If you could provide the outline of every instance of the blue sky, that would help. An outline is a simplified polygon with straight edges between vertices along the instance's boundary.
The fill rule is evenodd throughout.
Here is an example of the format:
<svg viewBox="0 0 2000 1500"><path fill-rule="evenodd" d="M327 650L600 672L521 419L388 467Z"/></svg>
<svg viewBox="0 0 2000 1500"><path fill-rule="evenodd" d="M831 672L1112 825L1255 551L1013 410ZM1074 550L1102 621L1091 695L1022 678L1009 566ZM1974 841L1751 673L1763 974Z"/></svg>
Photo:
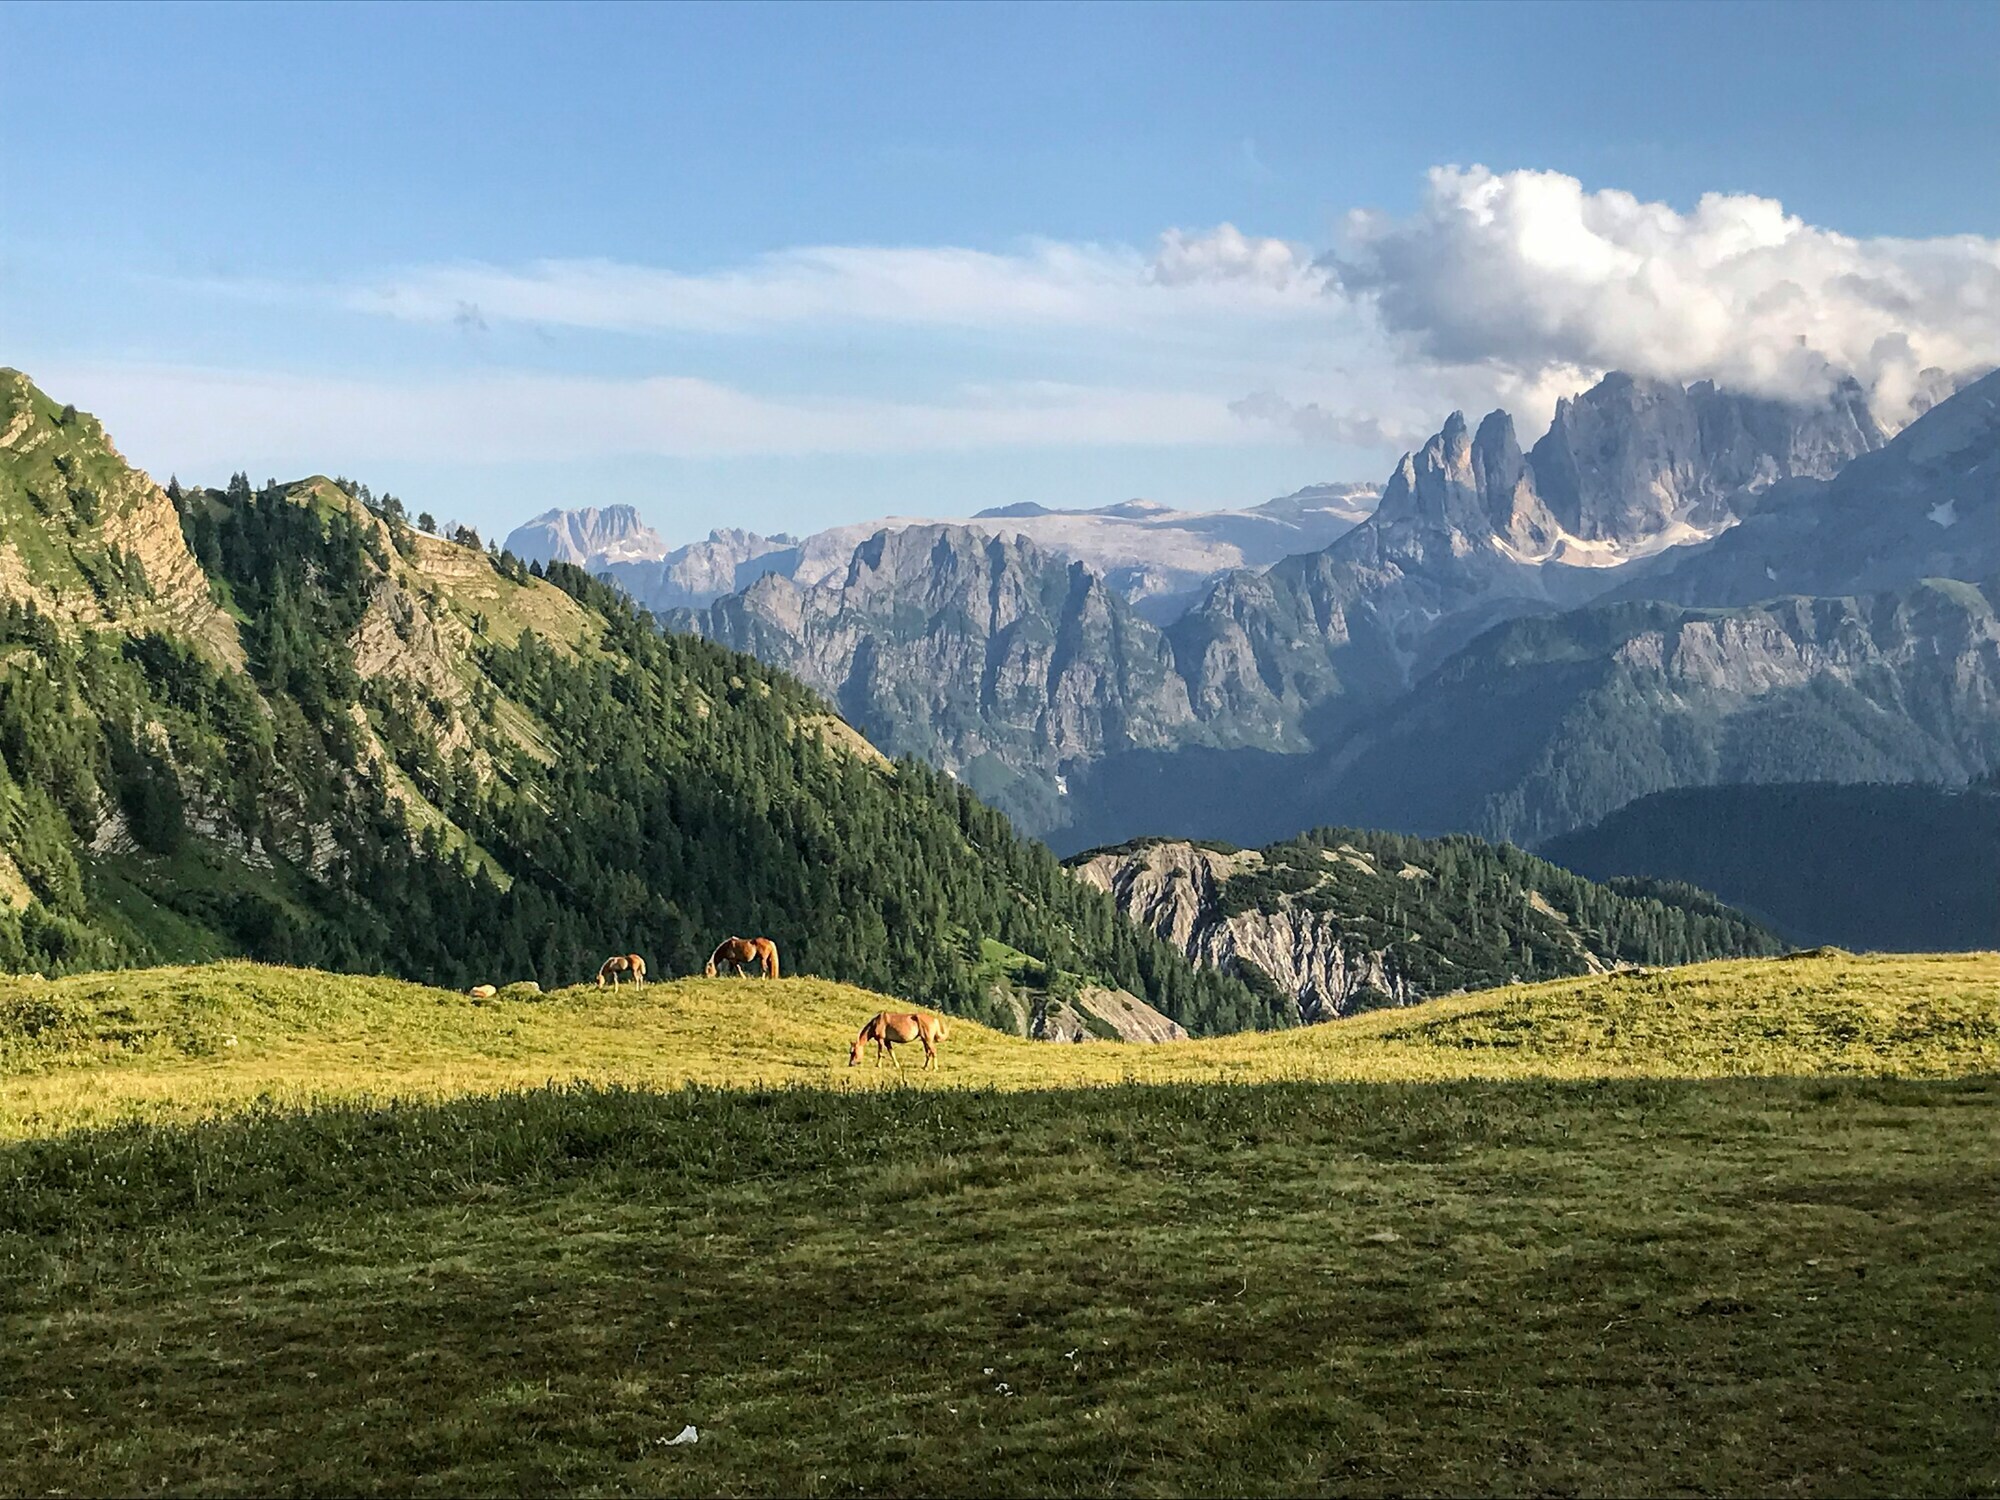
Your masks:
<svg viewBox="0 0 2000 1500"><path fill-rule="evenodd" d="M631 500L677 539L723 524L797 530L889 512L952 514L1018 499L1087 506L1139 495L1185 505L1245 504L1324 478L1373 478L1455 405L1508 404L1531 437L1554 397L1614 365L1804 397L1832 375L1854 374L1893 409L1925 367L1958 372L2000 359L2000 7L1521 6L48 7L0 6L0 357L105 419L135 462L193 479L341 470L492 531L548 506Z"/></svg>

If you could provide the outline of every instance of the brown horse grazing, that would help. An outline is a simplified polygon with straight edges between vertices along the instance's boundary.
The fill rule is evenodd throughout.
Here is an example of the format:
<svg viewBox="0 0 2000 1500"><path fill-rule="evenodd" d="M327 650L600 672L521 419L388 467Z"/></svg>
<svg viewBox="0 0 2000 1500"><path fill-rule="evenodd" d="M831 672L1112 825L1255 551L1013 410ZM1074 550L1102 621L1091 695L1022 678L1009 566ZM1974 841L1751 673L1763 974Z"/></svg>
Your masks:
<svg viewBox="0 0 2000 1500"><path fill-rule="evenodd" d="M647 967L643 958L636 954L614 955L606 959L597 974L598 987L617 983L620 976L629 976L635 984L643 986Z"/></svg>
<svg viewBox="0 0 2000 1500"><path fill-rule="evenodd" d="M938 1044L946 1038L946 1026L942 1018L921 1012L879 1012L862 1027L851 1047L849 1066L859 1065L865 1047L871 1042L875 1044L877 1065L884 1054L900 1069L900 1064L893 1052L894 1045L920 1041L924 1049L927 1069L936 1064Z"/></svg>
<svg viewBox="0 0 2000 1500"><path fill-rule="evenodd" d="M739 976L746 966L761 973L764 977L775 979L780 977L779 957L775 943L767 938L746 939L732 936L717 946L704 967L705 977L715 978L721 966L728 965Z"/></svg>

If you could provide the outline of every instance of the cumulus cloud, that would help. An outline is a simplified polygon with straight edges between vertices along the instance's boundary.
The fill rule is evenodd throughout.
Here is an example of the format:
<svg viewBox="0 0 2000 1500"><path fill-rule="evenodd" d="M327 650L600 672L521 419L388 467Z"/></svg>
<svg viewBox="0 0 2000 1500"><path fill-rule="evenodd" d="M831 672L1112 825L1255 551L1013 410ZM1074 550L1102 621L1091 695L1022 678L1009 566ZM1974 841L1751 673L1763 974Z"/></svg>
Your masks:
<svg viewBox="0 0 2000 1500"><path fill-rule="evenodd" d="M1772 199L1740 194L1707 193L1688 213L1614 189L1587 191L1577 179L1551 171L1493 172L1479 166L1433 168L1421 209L1406 219L1365 211L1349 215L1342 249L1322 259L1334 295L1371 310L1404 354L1439 366L1486 370L1529 389L1591 377L1611 368L1684 381L1705 377L1747 392L1793 399L1821 397L1843 375L1859 379L1891 419L1910 410L1932 366L1955 373L1986 367L2000 354L2000 242L1968 235L1933 239L1856 238L1809 224Z"/></svg>
<svg viewBox="0 0 2000 1500"><path fill-rule="evenodd" d="M1311 271L1310 257L1281 239L1247 237L1233 225L1226 222L1210 232L1192 235L1173 228L1163 234L1151 268L1154 281L1166 286L1235 281L1249 282L1282 289Z"/></svg>

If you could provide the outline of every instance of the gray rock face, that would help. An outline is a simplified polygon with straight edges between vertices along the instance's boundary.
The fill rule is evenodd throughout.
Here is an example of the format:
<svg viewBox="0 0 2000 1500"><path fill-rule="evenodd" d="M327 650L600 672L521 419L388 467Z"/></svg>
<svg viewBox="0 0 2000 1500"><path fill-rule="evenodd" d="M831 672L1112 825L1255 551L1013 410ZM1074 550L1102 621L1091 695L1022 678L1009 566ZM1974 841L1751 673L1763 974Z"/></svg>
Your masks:
<svg viewBox="0 0 2000 1500"><path fill-rule="evenodd" d="M1849 460L1883 445L1885 435L1870 414L1859 386L1847 381L1825 405L1802 407L1721 392L1707 381L1689 387L1613 373L1580 397L1560 401L1550 431L1535 445L1530 458L1540 493L1561 528L1582 542L1631 546L1662 538L1689 540L1679 532L1707 533L1735 518L1732 503L1742 492L1757 492L1785 478L1830 476Z"/></svg>
<svg viewBox="0 0 2000 1500"><path fill-rule="evenodd" d="M525 562L563 562L595 569L613 562L657 558L668 550L659 535L641 521L635 508L628 504L605 507L547 511L510 532L503 546Z"/></svg>
<svg viewBox="0 0 2000 1500"><path fill-rule="evenodd" d="M1802 479L1776 487L1756 513L1705 548L1665 561L1620 591L1620 596L1646 596L1699 605L1743 605L1782 594L1842 595L1908 587L1927 577L1980 581L2000 576L2000 372L1994 372L1930 409L1881 449L1855 460L1826 483Z"/></svg>
<svg viewBox="0 0 2000 1500"><path fill-rule="evenodd" d="M1717 533L1771 485L1829 473L1883 441L1856 389L1841 392L1827 406L1807 409L1615 374L1560 408L1549 433L1524 456L1507 413L1491 412L1472 435L1460 412L1392 474L1374 515L1320 553L1287 559L1259 577L1228 577L1168 630L1192 701L1203 714L1254 721L1273 744L1317 709L1331 724L1342 725L1406 690L1412 682L1483 631L1514 616L1578 607L1625 582L1624 566Z"/></svg>
<svg viewBox="0 0 2000 1500"><path fill-rule="evenodd" d="M655 561L608 560L592 565L593 570L607 575L638 602L656 612L679 608L700 608L725 595L745 589L769 573L792 576L799 571L805 548L798 539L782 532L771 537L735 528L712 530L707 539L669 552Z"/></svg>
<svg viewBox="0 0 2000 1500"><path fill-rule="evenodd" d="M1130 851L1101 853L1072 867L1077 878L1112 895L1127 916L1185 953L1191 961L1237 975L1248 962L1295 998L1301 1022L1333 1019L1349 1010L1357 993L1372 992L1404 1005L1422 997L1388 969L1384 953L1343 934L1338 920L1290 906L1225 915L1221 888L1228 879L1262 863L1262 857L1251 850L1227 855L1181 842L1157 842Z"/></svg>
<svg viewBox="0 0 2000 1500"><path fill-rule="evenodd" d="M1038 1007L1030 1025L1030 1035L1037 1040L1079 1043L1098 1041L1116 1041L1154 1044L1188 1040L1188 1032L1172 1019L1125 990L1086 985L1073 1002L1053 999Z"/></svg>
<svg viewBox="0 0 2000 1500"><path fill-rule="evenodd" d="M669 615L669 627L689 629L788 669L833 700L847 718L886 751L921 754L1035 827L1049 826L1067 765L1122 750L1181 744L1199 728L1164 641L1098 574L1019 541L935 524L879 533L856 549L844 574L805 588L777 572L703 610Z"/></svg>

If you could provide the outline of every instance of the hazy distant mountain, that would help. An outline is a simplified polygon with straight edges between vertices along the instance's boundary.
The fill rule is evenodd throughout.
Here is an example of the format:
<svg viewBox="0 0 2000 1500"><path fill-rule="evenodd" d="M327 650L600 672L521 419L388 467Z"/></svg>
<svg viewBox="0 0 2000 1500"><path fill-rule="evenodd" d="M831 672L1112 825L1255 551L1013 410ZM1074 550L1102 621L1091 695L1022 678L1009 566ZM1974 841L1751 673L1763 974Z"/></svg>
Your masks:
<svg viewBox="0 0 2000 1500"><path fill-rule="evenodd" d="M642 599L709 602L678 623L800 673L885 747L931 758L1064 847L1157 832L1261 842L1321 821L1546 839L1656 789L1726 780L1965 780L2000 757L1992 596L1976 585L2000 575L1994 483L2000 376L1945 399L1891 441L1851 385L1808 407L1614 374L1559 408L1547 434L1525 451L1504 411L1470 427L1460 413L1396 467L1370 516L1349 525L1369 493L1327 485L1244 511L1187 514L1138 501L1077 513L1021 503L959 525L840 527L799 541L723 533L656 563L614 562L604 569ZM1183 609L1170 606L1222 556L1262 557L1285 537L1344 526L1327 546L1219 574ZM1782 588L1833 596L1758 607ZM1663 594L1676 608L1613 603Z"/></svg>
<svg viewBox="0 0 2000 1500"><path fill-rule="evenodd" d="M595 569L614 562L656 558L666 552L665 544L657 532L645 525L631 505L615 505L603 508L551 509L510 532L504 546L525 562L564 562Z"/></svg>
<svg viewBox="0 0 2000 1500"><path fill-rule="evenodd" d="M809 587L845 570L856 548L881 531L946 523L991 536L1027 538L1043 550L1086 563L1156 624L1178 615L1212 580L1235 569L1265 567L1292 553L1321 548L1368 516L1379 492L1373 485L1323 483L1250 508L1190 512L1137 499L1089 510L1053 510L1031 501L996 507L964 520L891 516L829 528L804 538L729 530L712 531L707 540L672 549L625 505L593 511L547 512L510 534L505 545L527 561L560 558L609 575L639 602L656 611L703 607L725 594L747 588L766 573L779 573Z"/></svg>
<svg viewBox="0 0 2000 1500"><path fill-rule="evenodd" d="M1061 822L1066 768L1120 751L1204 741L1211 731L1197 722L1163 636L1094 570L1018 537L986 536L965 526L927 525L880 531L854 550L845 572L806 584L776 572L702 610L664 615L668 627L691 630L789 670L834 701L846 717L886 751L921 755L963 779L985 798L1039 829Z"/></svg>

